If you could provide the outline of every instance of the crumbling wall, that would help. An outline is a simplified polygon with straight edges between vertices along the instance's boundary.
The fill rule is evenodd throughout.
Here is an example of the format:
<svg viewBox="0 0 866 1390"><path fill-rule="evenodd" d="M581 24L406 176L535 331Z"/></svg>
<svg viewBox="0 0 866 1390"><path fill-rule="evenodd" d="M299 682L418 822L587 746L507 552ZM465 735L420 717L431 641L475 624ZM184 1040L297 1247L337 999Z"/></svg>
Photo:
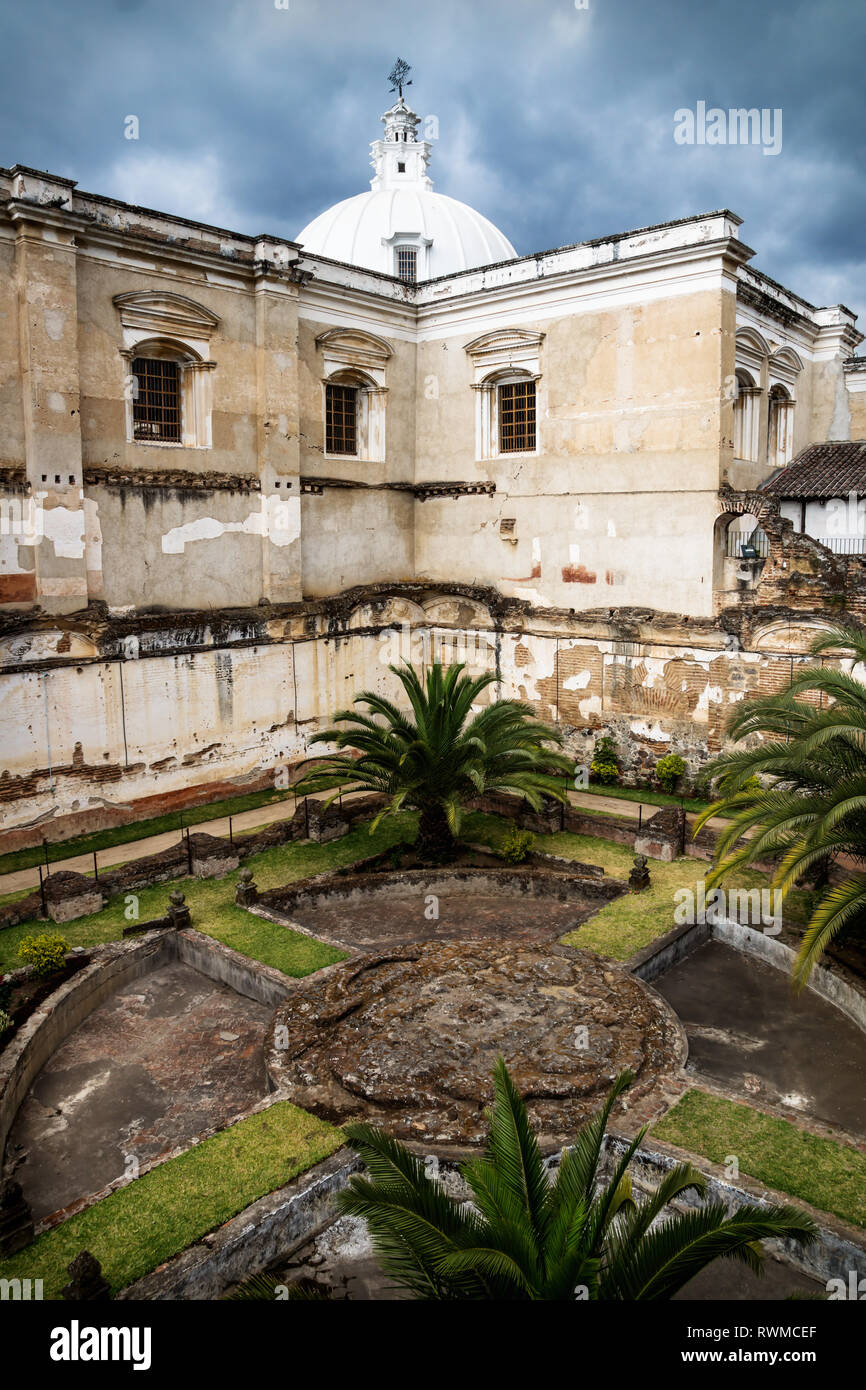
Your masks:
<svg viewBox="0 0 866 1390"><path fill-rule="evenodd" d="M589 766L595 741L605 731L615 738L627 781L650 777L660 755L679 752L693 774L722 746L733 707L750 694L783 689L809 660L808 648L825 615L755 604L704 621L645 610L586 611L579 615L534 609L485 590L451 592L416 584L357 590L337 601L227 615L194 614L170 623L165 616L89 619L35 627L22 620L0 643L5 673L0 679L0 811L4 828L36 826L51 839L54 822L71 834L75 814L104 817L112 806L127 820L130 806L149 816L199 799L272 785L309 754L309 738L365 689L402 699L391 664L463 661L472 672L490 671L498 678L481 702L502 695L527 701L543 719L563 727L568 748L582 766Z"/></svg>

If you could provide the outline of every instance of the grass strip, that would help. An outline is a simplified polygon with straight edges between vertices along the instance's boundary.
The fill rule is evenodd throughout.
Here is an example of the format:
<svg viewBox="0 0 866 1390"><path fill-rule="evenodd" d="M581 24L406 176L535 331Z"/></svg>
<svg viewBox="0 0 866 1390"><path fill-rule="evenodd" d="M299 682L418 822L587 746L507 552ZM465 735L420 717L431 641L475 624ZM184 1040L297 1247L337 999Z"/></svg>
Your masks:
<svg viewBox="0 0 866 1390"><path fill-rule="evenodd" d="M651 1130L656 1137L723 1166L735 1154L741 1172L778 1191L800 1199L855 1226L866 1228L866 1155L849 1146L806 1132L789 1122L707 1092L690 1089Z"/></svg>
<svg viewBox="0 0 866 1390"><path fill-rule="evenodd" d="M257 1200L335 1152L343 1143L342 1131L287 1102L278 1102L266 1110L240 1121L149 1172L38 1237L32 1244L0 1264L0 1278L43 1279L45 1299L58 1299L69 1278L66 1266L85 1248L98 1259L113 1292L125 1288Z"/></svg>

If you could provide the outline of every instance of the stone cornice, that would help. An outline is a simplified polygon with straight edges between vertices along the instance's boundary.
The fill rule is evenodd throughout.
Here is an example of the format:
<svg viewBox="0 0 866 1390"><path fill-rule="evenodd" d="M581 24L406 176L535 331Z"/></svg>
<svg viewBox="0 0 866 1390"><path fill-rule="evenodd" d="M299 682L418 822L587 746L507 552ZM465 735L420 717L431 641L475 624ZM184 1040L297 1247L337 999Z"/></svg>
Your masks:
<svg viewBox="0 0 866 1390"><path fill-rule="evenodd" d="M84 485L122 488L200 492L213 491L256 492L261 491L261 480L258 476L249 474L225 474L212 471L204 472L176 469L152 469L88 465L83 468Z"/></svg>

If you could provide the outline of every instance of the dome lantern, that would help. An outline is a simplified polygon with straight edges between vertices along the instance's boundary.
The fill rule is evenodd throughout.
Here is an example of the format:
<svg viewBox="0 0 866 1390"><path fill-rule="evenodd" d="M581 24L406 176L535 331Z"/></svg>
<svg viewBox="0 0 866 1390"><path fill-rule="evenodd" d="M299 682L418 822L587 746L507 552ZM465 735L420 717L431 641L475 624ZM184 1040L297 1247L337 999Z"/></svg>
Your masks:
<svg viewBox="0 0 866 1390"><path fill-rule="evenodd" d="M391 75L398 100L382 116L384 135L371 143L371 162L374 172L369 191L336 204L309 223L295 238L307 253L369 269L412 283L515 258L516 252L506 237L482 215L461 202L435 192L427 170L433 148L428 141L418 139L419 116L405 103L402 89L407 83L408 65L399 60Z"/></svg>
<svg viewBox="0 0 866 1390"><path fill-rule="evenodd" d="M412 184L430 191L434 185L426 172L432 151L430 143L417 140L417 129L421 118L407 106L401 96L395 105L380 117L385 126L384 138L371 143L371 162L375 172L370 186L375 191Z"/></svg>

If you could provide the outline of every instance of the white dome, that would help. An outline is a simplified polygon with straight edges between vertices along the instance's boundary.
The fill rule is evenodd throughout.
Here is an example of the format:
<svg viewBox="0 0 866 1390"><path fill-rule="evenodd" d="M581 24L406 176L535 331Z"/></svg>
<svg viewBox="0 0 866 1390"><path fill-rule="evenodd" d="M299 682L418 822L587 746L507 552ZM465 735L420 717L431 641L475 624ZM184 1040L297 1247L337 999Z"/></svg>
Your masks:
<svg viewBox="0 0 866 1390"><path fill-rule="evenodd" d="M510 241L486 218L462 202L432 191L432 183L426 172L432 145L417 139L418 118L401 99L382 118L386 136L371 145L372 162L375 172L370 191L341 201L311 221L294 239L309 253L387 274L420 281L515 258L517 254ZM415 248L414 275L397 262L399 248Z"/></svg>
<svg viewBox="0 0 866 1390"><path fill-rule="evenodd" d="M421 242L430 242L423 276L419 265L419 279L433 278L514 258L517 254L511 243L491 222L469 206L448 196L414 188L402 190L392 189L366 192L338 203L309 223L295 238L307 252L391 275L395 275L395 238L418 237Z"/></svg>

